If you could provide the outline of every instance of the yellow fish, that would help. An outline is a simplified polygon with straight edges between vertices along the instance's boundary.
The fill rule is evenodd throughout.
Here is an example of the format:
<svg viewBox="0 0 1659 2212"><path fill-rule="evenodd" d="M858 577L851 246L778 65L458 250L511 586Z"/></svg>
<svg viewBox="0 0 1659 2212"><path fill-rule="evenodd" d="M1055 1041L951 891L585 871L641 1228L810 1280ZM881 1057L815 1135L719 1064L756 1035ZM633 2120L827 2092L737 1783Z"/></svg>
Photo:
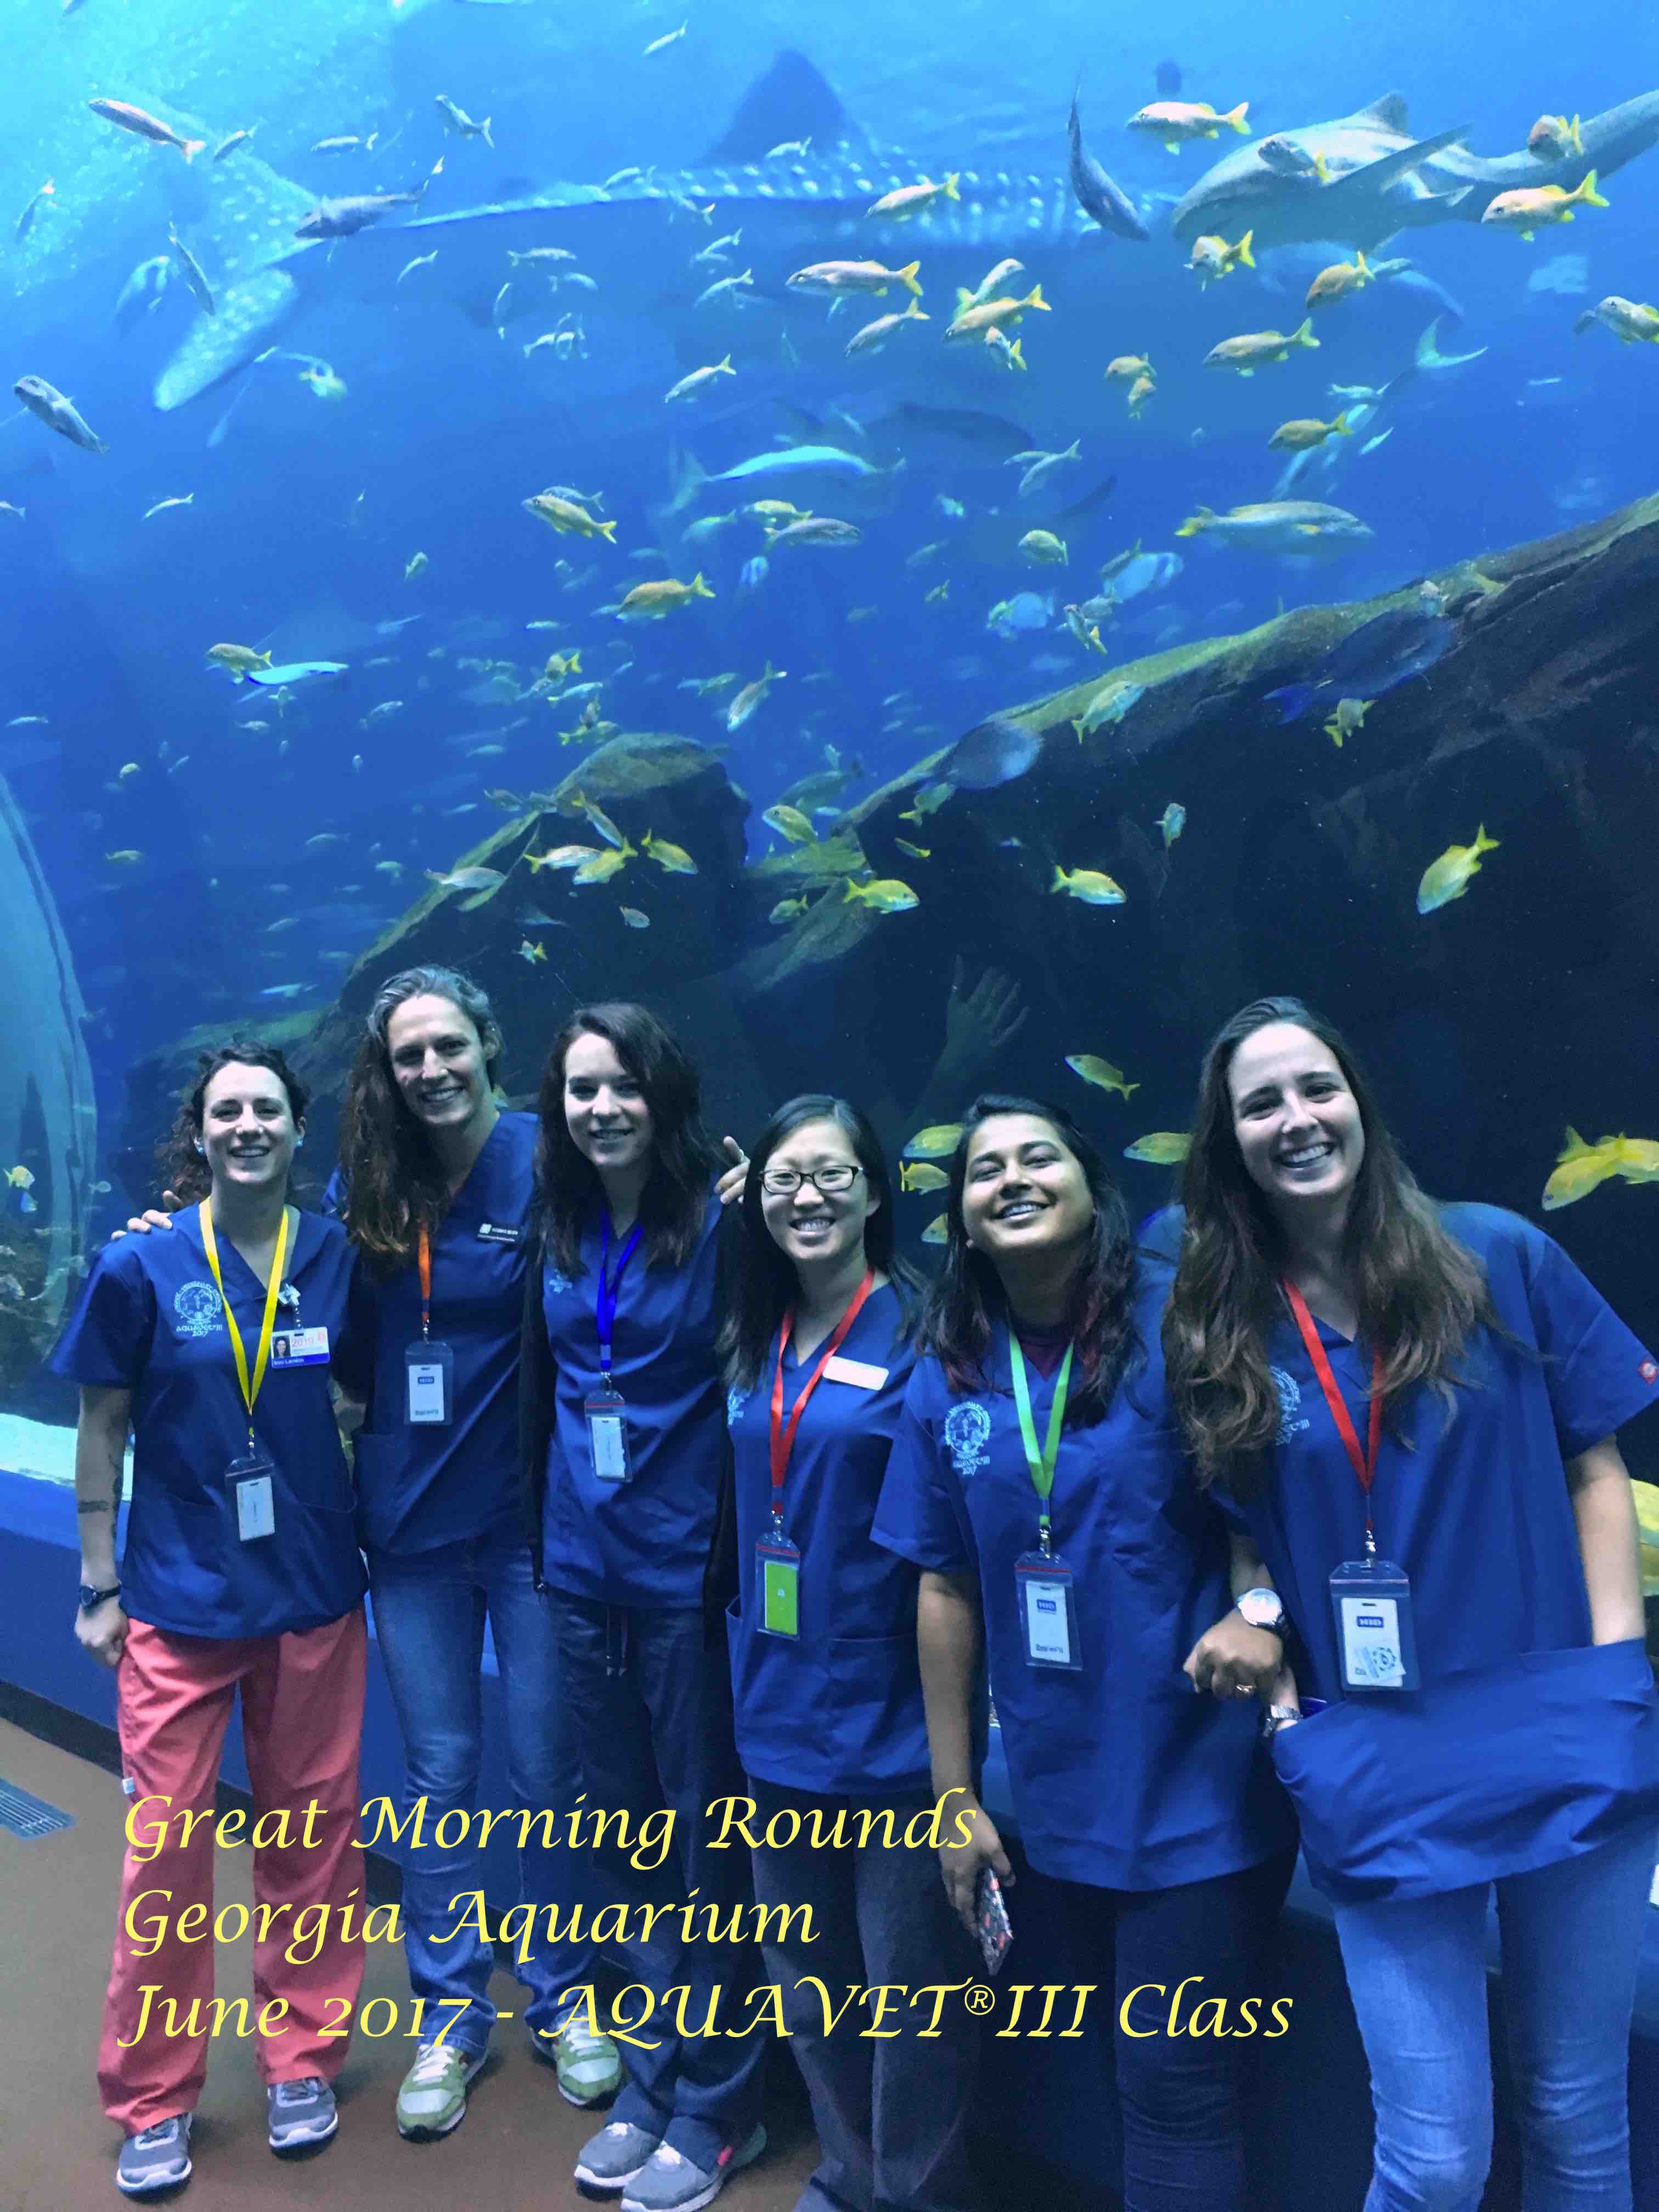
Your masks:
<svg viewBox="0 0 1659 2212"><path fill-rule="evenodd" d="M672 578L650 580L633 587L624 597L617 611L618 620L659 619L698 599L713 599L716 597L698 571L689 584Z"/></svg>
<svg viewBox="0 0 1659 2212"><path fill-rule="evenodd" d="M1365 262L1364 252L1356 252L1354 262L1331 264L1319 272L1312 281L1304 300L1304 307L1309 309L1334 301L1374 280L1374 273Z"/></svg>
<svg viewBox="0 0 1659 2212"><path fill-rule="evenodd" d="M526 853L524 856L533 875L544 866L550 866L556 870L575 869L596 855L603 849L572 842L538 854ZM380 863L376 866L384 866L388 864Z"/></svg>
<svg viewBox="0 0 1659 2212"><path fill-rule="evenodd" d="M616 520L598 521L584 507L550 492L544 492L520 502L525 510L561 534L574 534L587 538L600 536L615 544Z"/></svg>
<svg viewBox="0 0 1659 2212"><path fill-rule="evenodd" d="M902 1149L902 1159L935 1158L947 1156L954 1152L963 1133L962 1123L928 1124L910 1138Z"/></svg>
<svg viewBox="0 0 1659 2212"><path fill-rule="evenodd" d="M1156 396L1157 386L1154 378L1150 374L1142 374L1134 380L1127 395L1127 410L1132 418L1138 418L1151 398Z"/></svg>
<svg viewBox="0 0 1659 2212"><path fill-rule="evenodd" d="M900 1170L900 1190L906 1193L934 1191L947 1186L949 1178L945 1171L927 1163L902 1160Z"/></svg>
<svg viewBox="0 0 1659 2212"><path fill-rule="evenodd" d="M579 674L582 672L579 647L565 653L556 653L550 654L544 666L543 677L550 681L562 680L571 673Z"/></svg>
<svg viewBox="0 0 1659 2212"><path fill-rule="evenodd" d="M1307 451L1321 446L1330 437L1352 435L1345 410L1328 423L1315 418L1294 418L1281 424L1268 441L1268 450Z"/></svg>
<svg viewBox="0 0 1659 2212"><path fill-rule="evenodd" d="M33 1187L35 1177L26 1166L20 1164L7 1170L5 1179L8 1184L14 1188L27 1190Z"/></svg>
<svg viewBox="0 0 1659 2212"><path fill-rule="evenodd" d="M1579 1200L1618 1172L1617 1148L1620 1139L1605 1137L1592 1147L1570 1125L1565 1130L1565 1140L1556 1167L1546 1184L1541 1201L1544 1210L1554 1210Z"/></svg>
<svg viewBox="0 0 1659 2212"><path fill-rule="evenodd" d="M915 908L920 905L918 895L900 879L875 879L861 885L848 877L842 903L857 902L864 904L882 914L897 913Z"/></svg>
<svg viewBox="0 0 1659 2212"><path fill-rule="evenodd" d="M1139 1085L1127 1082L1121 1073L1098 1055L1088 1054L1066 1055L1066 1064L1086 1082L1108 1091L1117 1091L1127 1099Z"/></svg>
<svg viewBox="0 0 1659 2212"><path fill-rule="evenodd" d="M529 963L545 962L546 957L544 949L539 941L532 942L527 939L522 939L517 955Z"/></svg>
<svg viewBox="0 0 1659 2212"><path fill-rule="evenodd" d="M1516 230L1523 240L1531 240L1538 226L1573 222L1575 208L1582 206L1606 209L1610 203L1596 191L1597 173L1593 168L1571 193L1557 185L1521 188L1500 193L1489 203L1481 219L1481 224Z"/></svg>
<svg viewBox="0 0 1659 2212"><path fill-rule="evenodd" d="M1339 699L1333 715L1323 726L1324 732L1339 750L1342 747L1345 738L1362 728L1366 713L1374 702L1346 697Z"/></svg>
<svg viewBox="0 0 1659 2212"><path fill-rule="evenodd" d="M1171 1165L1183 1162L1189 1153L1191 1139L1188 1133L1158 1130L1143 1136L1124 1149L1123 1158L1147 1164Z"/></svg>
<svg viewBox="0 0 1659 2212"><path fill-rule="evenodd" d="M933 1219L921 1233L921 1241L925 1243L944 1246L948 1241L948 1214L940 1214Z"/></svg>
<svg viewBox="0 0 1659 2212"><path fill-rule="evenodd" d="M1128 355L1112 358L1103 372L1105 379L1132 383L1140 377L1155 375L1155 372L1148 356Z"/></svg>
<svg viewBox="0 0 1659 2212"><path fill-rule="evenodd" d="M895 842L898 848L908 856L925 860L931 858L931 848L923 848L904 839L895 836Z"/></svg>
<svg viewBox="0 0 1659 2212"><path fill-rule="evenodd" d="M1637 1479L1632 1484L1640 1535L1640 1560L1644 1596L1659 1595L1659 1488Z"/></svg>
<svg viewBox="0 0 1659 2212"><path fill-rule="evenodd" d="M1474 874L1480 870L1480 855L1498 848L1499 842L1488 838L1481 824L1471 846L1451 845L1426 868L1419 886L1416 902L1418 914L1425 915L1464 895Z"/></svg>
<svg viewBox="0 0 1659 2212"><path fill-rule="evenodd" d="M604 849L576 867L572 878L573 885L584 886L607 881L621 870L629 858L636 856L635 848L625 839L620 848Z"/></svg>
<svg viewBox="0 0 1659 2212"><path fill-rule="evenodd" d="M1206 234L1195 240L1188 268L1200 276L1204 285L1228 276L1237 264L1254 270L1256 265L1250 251L1254 232L1247 230L1237 245L1230 245L1220 235Z"/></svg>
<svg viewBox="0 0 1659 2212"><path fill-rule="evenodd" d="M1292 348L1317 348L1321 342L1311 335L1311 319L1307 319L1290 335L1273 331L1243 334L1220 341L1205 357L1204 366L1232 368L1241 376L1252 376L1257 365L1286 362Z"/></svg>
<svg viewBox="0 0 1659 2212"><path fill-rule="evenodd" d="M684 874L698 873L697 864L684 848L668 841L656 839L652 832L647 831L641 839L641 850L666 872Z"/></svg>
<svg viewBox="0 0 1659 2212"><path fill-rule="evenodd" d="M1054 532L1041 529L1034 529L1026 532L1018 542L1018 550L1033 564L1066 565L1068 562L1068 553L1066 543Z"/></svg>
<svg viewBox="0 0 1659 2212"><path fill-rule="evenodd" d="M1126 894L1112 878L1102 872L1086 869L1066 870L1056 865L1050 893L1062 891L1084 902L1097 905L1115 905L1126 902Z"/></svg>
<svg viewBox="0 0 1659 2212"><path fill-rule="evenodd" d="M944 333L947 341L978 336L1020 319L1029 308L1050 313L1049 304L1043 299L1039 283L1022 300L1010 296L991 299L962 307Z"/></svg>
<svg viewBox="0 0 1659 2212"><path fill-rule="evenodd" d="M1210 103L1164 100L1146 106L1129 118L1127 127L1160 137L1170 152L1177 152L1182 140L1201 138L1214 140L1224 125L1245 137L1250 134L1246 118L1249 102L1243 101L1229 111L1218 113Z"/></svg>
<svg viewBox="0 0 1659 2212"><path fill-rule="evenodd" d="M1568 153L1583 154L1580 117L1577 113L1570 118L1563 115L1541 114L1529 131L1527 142L1528 149L1537 160L1550 161L1565 158Z"/></svg>
<svg viewBox="0 0 1659 2212"><path fill-rule="evenodd" d="M782 836L792 845L818 842L811 820L799 810L780 801L763 811L761 820Z"/></svg>
<svg viewBox="0 0 1659 2212"><path fill-rule="evenodd" d="M771 910L768 917L770 923L779 925L799 917L807 910L808 900L802 895L781 900Z"/></svg>
<svg viewBox="0 0 1659 2212"><path fill-rule="evenodd" d="M866 210L866 216L884 216L902 221L927 208L940 198L959 202L959 173L950 173L939 185L925 179L913 185L898 188L884 195Z"/></svg>
<svg viewBox="0 0 1659 2212"><path fill-rule="evenodd" d="M269 668L272 665L270 652L261 653L244 646L232 643L222 643L207 649L206 658L231 672L234 680L240 683L245 680L246 671L256 668Z"/></svg>

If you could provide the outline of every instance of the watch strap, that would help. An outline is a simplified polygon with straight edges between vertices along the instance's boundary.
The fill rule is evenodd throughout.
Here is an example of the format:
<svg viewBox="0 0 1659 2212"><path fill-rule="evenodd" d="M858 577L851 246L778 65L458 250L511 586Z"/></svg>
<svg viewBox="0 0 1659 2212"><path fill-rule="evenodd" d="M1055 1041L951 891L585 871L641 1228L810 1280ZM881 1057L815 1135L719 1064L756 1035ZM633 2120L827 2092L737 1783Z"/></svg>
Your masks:
<svg viewBox="0 0 1659 2212"><path fill-rule="evenodd" d="M89 1611L119 1594L122 1585L118 1581L113 1584L100 1589L85 1583L80 1584L78 1591L78 1609L84 1612Z"/></svg>

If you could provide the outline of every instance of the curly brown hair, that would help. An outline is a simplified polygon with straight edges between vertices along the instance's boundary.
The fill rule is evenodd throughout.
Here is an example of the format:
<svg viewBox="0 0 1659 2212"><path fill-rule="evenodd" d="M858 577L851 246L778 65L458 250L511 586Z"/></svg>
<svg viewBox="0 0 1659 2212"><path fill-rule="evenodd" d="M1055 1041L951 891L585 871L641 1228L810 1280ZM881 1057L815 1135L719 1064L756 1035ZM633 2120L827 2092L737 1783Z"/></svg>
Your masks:
<svg viewBox="0 0 1659 2212"><path fill-rule="evenodd" d="M392 1270L412 1261L422 1224L433 1236L449 1201L447 1182L424 1131L404 1102L392 1069L387 1029L395 1008L416 996L431 996L450 1002L475 1032L484 1056L486 1079L493 1088L500 1078L503 1040L487 996L471 979L452 969L429 965L400 971L380 988L366 1018L365 1032L348 1078L341 1115L340 1164L345 1194L343 1218L350 1238L376 1265Z"/></svg>
<svg viewBox="0 0 1659 2212"><path fill-rule="evenodd" d="M280 1050L263 1043L234 1040L199 1055L196 1081L179 1105L174 1121L155 1149L164 1189L175 1194L184 1205L198 1203L211 1190L211 1176L200 1147L204 1129L206 1092L213 1077L223 1067L234 1064L267 1068L282 1082L295 1125L302 1121L309 1094Z"/></svg>
<svg viewBox="0 0 1659 2212"><path fill-rule="evenodd" d="M1268 1356L1268 1334L1283 1309L1284 1243L1275 1217L1246 1169L1237 1137L1227 1073L1240 1043L1269 1024L1291 1023L1318 1040L1334 1057L1357 1104L1366 1142L1345 1227L1345 1253L1357 1285L1360 1338L1380 1353L1382 1412L1390 1424L1408 1392L1425 1382L1449 1407L1464 1342L1476 1327L1500 1328L1482 1266L1440 1224L1434 1203L1416 1182L1382 1121L1373 1090L1336 1028L1294 997L1266 997L1244 1007L1218 1031L1204 1055L1192 1136L1181 1190L1185 1215L1179 1260L1161 1331L1173 1407L1204 1485L1221 1480L1236 1494L1246 1494L1264 1479L1263 1457L1276 1437L1281 1411Z"/></svg>

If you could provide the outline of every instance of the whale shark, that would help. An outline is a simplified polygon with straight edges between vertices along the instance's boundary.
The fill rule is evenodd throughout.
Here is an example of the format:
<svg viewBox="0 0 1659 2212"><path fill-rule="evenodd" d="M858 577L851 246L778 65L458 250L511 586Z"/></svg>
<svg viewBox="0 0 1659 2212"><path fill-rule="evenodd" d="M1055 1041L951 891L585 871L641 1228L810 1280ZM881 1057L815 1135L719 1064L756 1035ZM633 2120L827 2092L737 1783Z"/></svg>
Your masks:
<svg viewBox="0 0 1659 2212"><path fill-rule="evenodd" d="M927 253L930 278L974 284L989 261L1031 250L1108 272L1114 286L1144 288L1154 273L1147 262L1130 275L1123 242L1108 238L1077 203L1061 163L1048 174L1010 169L963 169L958 199L940 198L902 224L869 216L875 200L914 181L925 166L898 149L873 146L805 57L786 52L757 81L704 160L689 169L635 171L605 185L561 183L524 197L446 210L428 205L337 240L297 236L313 197L246 153L198 182L238 204L203 211L204 237L217 249L217 314L198 314L154 382L154 404L165 412L182 407L246 368L311 304L341 295L379 302L405 299L398 277L416 257L439 256L422 285L441 289L483 328L547 312L550 289L507 256L562 246L599 286L592 301L559 292L557 309L632 313L661 330L692 297L672 270L715 235L742 232L735 266L752 272L744 310L786 301L787 276L805 260L885 254L901 260ZM1392 94L1340 121L1275 134L1323 157L1329 182L1269 168L1251 145L1218 162L1174 210L1176 237L1255 228L1258 246L1334 239L1364 247L1405 227L1455 218L1476 222L1496 192L1540 179L1540 165L1527 153L1488 161L1467 154L1456 130L1412 141L1402 98ZM1549 167L1549 179L1570 186L1593 167L1606 176L1659 139L1659 91L1593 118L1582 126L1585 154Z"/></svg>
<svg viewBox="0 0 1659 2212"><path fill-rule="evenodd" d="M1260 142L1239 148L1213 165L1176 204L1171 219L1176 237L1185 243L1206 234L1231 238L1250 229L1257 249L1330 239L1366 251L1402 229L1454 221L1478 223L1498 193L1547 181L1573 191L1593 169L1603 179L1659 141L1659 91L1640 95L1581 124L1583 151L1546 166L1525 149L1492 160L1474 155L1462 144L1463 129L1413 142L1403 95L1393 91L1346 117L1274 134L1309 157L1308 168L1289 173L1263 159ZM1312 166L1322 156L1326 182Z"/></svg>

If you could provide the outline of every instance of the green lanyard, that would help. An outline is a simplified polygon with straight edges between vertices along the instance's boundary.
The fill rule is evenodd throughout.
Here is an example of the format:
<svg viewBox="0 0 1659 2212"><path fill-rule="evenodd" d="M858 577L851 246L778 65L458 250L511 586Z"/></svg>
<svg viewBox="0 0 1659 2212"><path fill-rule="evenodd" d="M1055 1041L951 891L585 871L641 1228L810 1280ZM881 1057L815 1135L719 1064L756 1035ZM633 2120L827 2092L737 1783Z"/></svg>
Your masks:
<svg viewBox="0 0 1659 2212"><path fill-rule="evenodd" d="M1048 1507L1066 1401L1074 1345L1068 1346L1057 1376L1044 1447L1039 1455L1023 1354L1017 1335L1009 1332L1012 1379L1024 1446L1030 1477L1040 1502L1039 1544L1043 1555L1049 1555L1051 1523Z"/></svg>

